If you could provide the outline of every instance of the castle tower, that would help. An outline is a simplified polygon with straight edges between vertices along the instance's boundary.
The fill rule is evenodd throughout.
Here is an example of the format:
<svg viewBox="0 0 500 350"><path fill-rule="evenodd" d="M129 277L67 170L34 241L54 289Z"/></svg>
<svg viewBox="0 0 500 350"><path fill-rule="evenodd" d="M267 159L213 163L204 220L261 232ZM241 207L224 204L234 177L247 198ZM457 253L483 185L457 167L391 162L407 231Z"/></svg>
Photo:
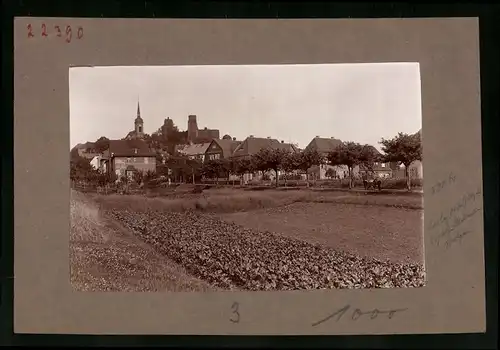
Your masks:
<svg viewBox="0 0 500 350"><path fill-rule="evenodd" d="M137 114L136 118L134 122L135 126L134 131L135 129L135 134L138 136L143 136L144 132L143 125L144 123L142 117L141 119L140 111L140 107L139 102L138 100L137 109Z"/></svg>
<svg viewBox="0 0 500 350"><path fill-rule="evenodd" d="M187 137L187 138L189 142L193 142L198 136L198 128L197 124L196 115L189 115L188 118Z"/></svg>

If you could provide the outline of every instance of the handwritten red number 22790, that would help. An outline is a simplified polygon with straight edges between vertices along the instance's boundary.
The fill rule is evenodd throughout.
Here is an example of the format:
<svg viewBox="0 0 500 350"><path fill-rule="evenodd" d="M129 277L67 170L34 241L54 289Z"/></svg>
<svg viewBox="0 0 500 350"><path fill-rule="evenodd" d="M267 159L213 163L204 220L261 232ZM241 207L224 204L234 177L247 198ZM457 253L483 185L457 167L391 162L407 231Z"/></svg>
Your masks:
<svg viewBox="0 0 500 350"><path fill-rule="evenodd" d="M65 42L70 43L72 39L72 29L70 25L67 25L65 29L65 35L66 33ZM41 36L44 37L48 37L49 35L47 31L47 27L45 23L41 23ZM32 38L35 37L32 24L28 24L27 26L28 34L28 38ZM56 32L56 36L58 37L62 37L62 33L61 29L59 25L54 25L54 28ZM77 33L77 37L78 39L82 39L84 34L83 29L83 27L79 26L78 29Z"/></svg>

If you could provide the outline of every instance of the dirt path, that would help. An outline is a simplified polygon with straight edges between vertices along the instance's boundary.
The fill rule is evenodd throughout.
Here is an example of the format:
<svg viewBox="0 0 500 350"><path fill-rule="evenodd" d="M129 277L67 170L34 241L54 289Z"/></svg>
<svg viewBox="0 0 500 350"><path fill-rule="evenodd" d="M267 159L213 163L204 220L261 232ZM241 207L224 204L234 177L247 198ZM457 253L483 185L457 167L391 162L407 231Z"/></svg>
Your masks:
<svg viewBox="0 0 500 350"><path fill-rule="evenodd" d="M71 282L75 289L82 291L156 291L205 291L215 289L207 283L189 275L183 268L158 253L145 243L134 237L118 223L102 215L97 206L81 194L72 191L71 206L70 260Z"/></svg>

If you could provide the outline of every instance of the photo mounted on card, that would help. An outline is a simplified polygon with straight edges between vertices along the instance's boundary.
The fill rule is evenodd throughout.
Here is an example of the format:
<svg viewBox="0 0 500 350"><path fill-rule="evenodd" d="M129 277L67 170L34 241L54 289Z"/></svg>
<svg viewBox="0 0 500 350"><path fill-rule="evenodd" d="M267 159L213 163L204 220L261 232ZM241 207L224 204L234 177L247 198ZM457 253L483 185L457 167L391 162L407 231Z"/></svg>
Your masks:
<svg viewBox="0 0 500 350"><path fill-rule="evenodd" d="M214 20L31 18L15 19L15 329L16 333L267 335L450 333L485 331L485 306L478 36L478 19ZM326 32L333 40L323 41Z"/></svg>

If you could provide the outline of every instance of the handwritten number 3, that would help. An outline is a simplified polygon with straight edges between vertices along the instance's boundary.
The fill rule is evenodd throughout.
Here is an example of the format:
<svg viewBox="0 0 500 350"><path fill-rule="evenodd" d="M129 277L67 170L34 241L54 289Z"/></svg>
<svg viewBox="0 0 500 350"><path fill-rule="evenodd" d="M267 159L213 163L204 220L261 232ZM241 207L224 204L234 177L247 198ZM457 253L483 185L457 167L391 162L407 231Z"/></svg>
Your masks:
<svg viewBox="0 0 500 350"><path fill-rule="evenodd" d="M236 302L235 301L232 305L232 309L233 313L235 316L235 318L231 318L230 321L234 323L238 323L240 319L240 315L238 310L239 306L240 305Z"/></svg>

